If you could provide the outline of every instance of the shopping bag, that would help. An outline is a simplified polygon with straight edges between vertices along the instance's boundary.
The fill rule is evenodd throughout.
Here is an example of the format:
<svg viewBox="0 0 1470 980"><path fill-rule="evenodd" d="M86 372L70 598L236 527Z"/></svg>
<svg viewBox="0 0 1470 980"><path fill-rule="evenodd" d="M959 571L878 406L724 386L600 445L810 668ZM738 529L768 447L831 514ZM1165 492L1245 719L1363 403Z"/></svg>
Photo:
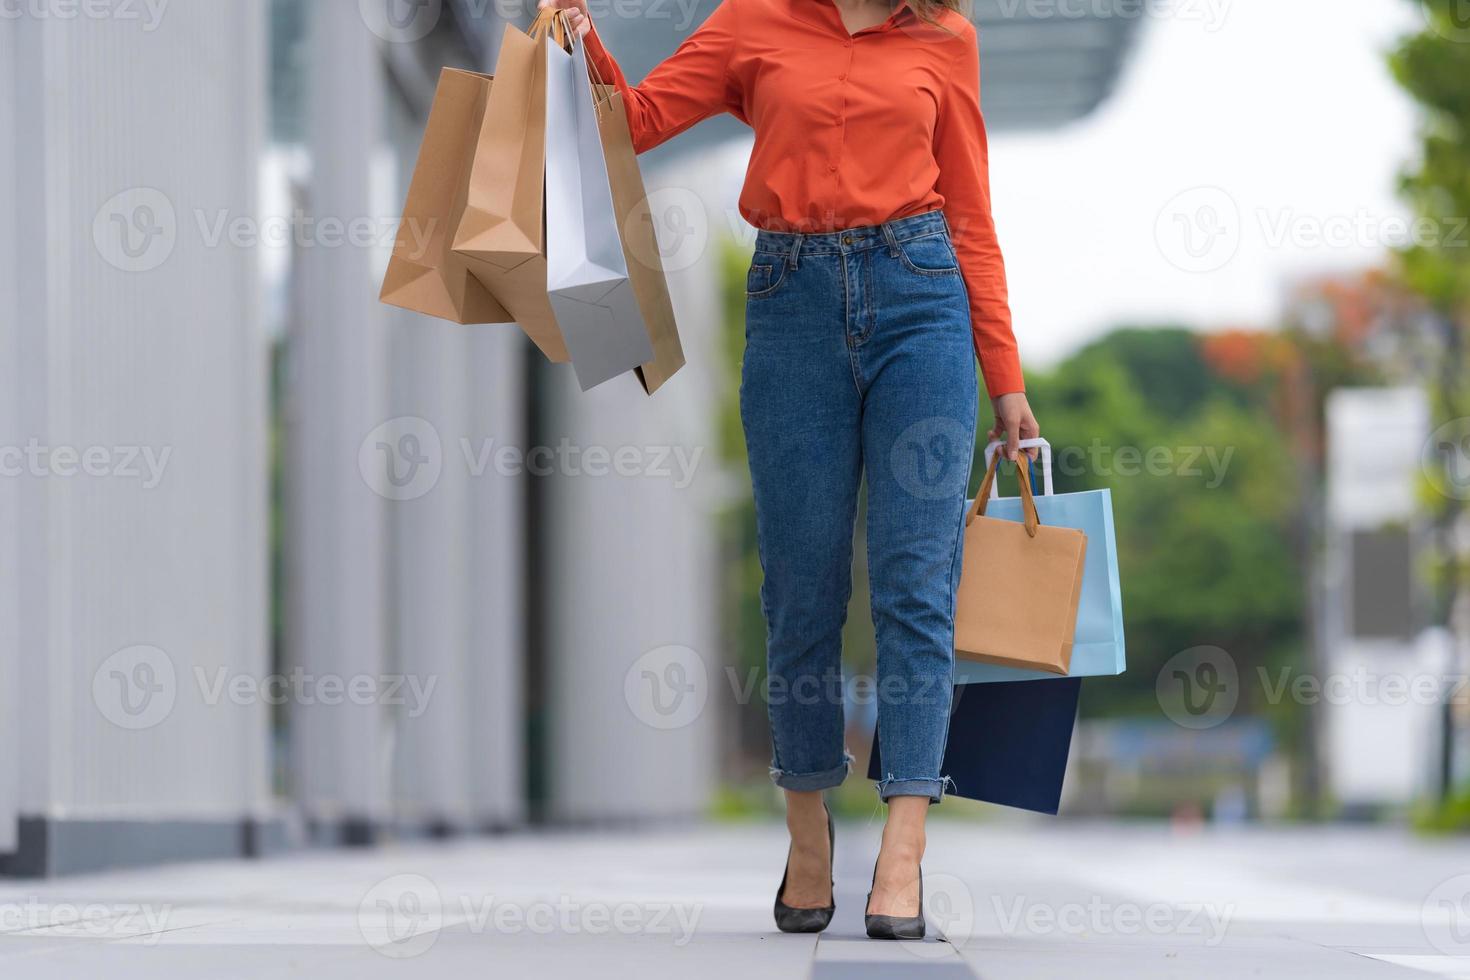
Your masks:
<svg viewBox="0 0 1470 980"><path fill-rule="evenodd" d="M453 235L452 246L478 280L504 305L515 321L550 361L565 362L570 356L547 294L547 274L543 220L546 134L546 94L545 49L559 47L551 35L563 36L564 24L545 8L526 33L509 24L505 29L496 68L495 83L477 126L473 127L474 153L466 190L466 200Z"/></svg>
<svg viewBox="0 0 1470 980"><path fill-rule="evenodd" d="M1087 544L1073 633L1068 677L1107 676L1124 673L1126 666L1122 598L1118 566L1118 553L1110 491L1104 489L1054 495L1051 477L1051 448L1045 439L1022 440L1022 447L1040 447L1044 495L1032 497L1040 522L1051 527L1076 529L1086 534ZM997 682L1054 678L1057 674L1043 670L1026 670L956 658L955 683ZM988 491L992 496L986 508L987 516L1013 521L1023 520L1023 499L1014 497L996 498L996 484L992 482ZM986 449L987 471L1001 444L992 442ZM972 552L966 539L965 566L984 558Z"/></svg>
<svg viewBox="0 0 1470 980"><path fill-rule="evenodd" d="M466 261L452 250L453 230L463 204L474 152L474 134L478 132L492 87L492 76L445 68L440 77L380 295L381 302L462 324L509 323L513 316L470 272Z"/></svg>
<svg viewBox="0 0 1470 980"><path fill-rule="evenodd" d="M964 558L955 609L954 640L956 661L965 659L1062 675L1068 674L1087 543L1086 533L1073 528L1052 526L1041 522L1030 487L1028 458L1022 453L1017 464L1023 519L1019 522L986 515L1000 454L991 454L982 486L967 514L964 529Z"/></svg>
<svg viewBox="0 0 1470 980"><path fill-rule="evenodd" d="M555 44L546 44L546 232L547 290L579 383L584 391L653 360L653 346L629 278L614 206L584 46L574 39L569 52Z"/></svg>
<svg viewBox="0 0 1470 980"><path fill-rule="evenodd" d="M1050 814L1058 812L1082 682L1080 678L1060 678L1048 681L1016 681L1001 683L956 685L945 753L940 773L950 778L950 795ZM867 776L876 782L882 778L880 745L875 731Z"/></svg>
<svg viewBox="0 0 1470 980"><path fill-rule="evenodd" d="M597 114L614 206L630 281L641 312L653 350L653 358L636 369L646 393L651 395L686 363L669 292L653 218L634 149L622 95L613 86L597 85Z"/></svg>

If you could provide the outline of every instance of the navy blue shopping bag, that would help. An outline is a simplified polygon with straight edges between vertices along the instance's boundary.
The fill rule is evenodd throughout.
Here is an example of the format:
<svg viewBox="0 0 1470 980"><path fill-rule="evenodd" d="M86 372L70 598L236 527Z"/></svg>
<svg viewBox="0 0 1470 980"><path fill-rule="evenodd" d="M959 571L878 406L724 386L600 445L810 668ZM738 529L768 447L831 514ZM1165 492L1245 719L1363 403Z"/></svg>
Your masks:
<svg viewBox="0 0 1470 980"><path fill-rule="evenodd" d="M1077 711L1082 679L1063 677L1049 680L956 684L948 740L942 771L954 781L949 792L960 797L1050 814L1057 813ZM867 776L874 781L881 780L880 745L875 731Z"/></svg>

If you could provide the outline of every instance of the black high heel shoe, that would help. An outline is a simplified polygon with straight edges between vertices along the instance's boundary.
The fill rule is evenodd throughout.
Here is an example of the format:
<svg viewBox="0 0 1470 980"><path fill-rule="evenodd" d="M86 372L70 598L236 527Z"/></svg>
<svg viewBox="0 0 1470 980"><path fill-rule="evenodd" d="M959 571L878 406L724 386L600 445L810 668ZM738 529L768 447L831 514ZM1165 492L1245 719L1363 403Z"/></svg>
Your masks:
<svg viewBox="0 0 1470 980"><path fill-rule="evenodd" d="M867 914L866 910L871 904L872 890L868 894L868 904L865 908L865 922L866 932L869 938L884 940L922 940L925 936L925 921L923 911L922 867L919 867L919 905L918 914L912 917L877 914ZM873 881L876 882L876 862Z"/></svg>
<svg viewBox="0 0 1470 980"><path fill-rule="evenodd" d="M789 852L787 870L783 874L774 905L774 917L779 930L788 933L816 933L825 930L830 923L835 912L835 891L833 903L821 908L795 908L788 906L782 901L789 871ZM829 836L829 870L835 861L835 834L831 813L825 806Z"/></svg>

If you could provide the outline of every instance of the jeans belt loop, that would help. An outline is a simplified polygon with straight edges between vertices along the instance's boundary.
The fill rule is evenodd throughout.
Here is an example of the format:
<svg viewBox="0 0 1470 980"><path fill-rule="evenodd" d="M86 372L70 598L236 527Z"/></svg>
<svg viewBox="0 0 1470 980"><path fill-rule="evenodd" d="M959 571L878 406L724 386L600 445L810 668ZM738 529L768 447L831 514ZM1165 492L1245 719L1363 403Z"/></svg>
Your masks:
<svg viewBox="0 0 1470 980"><path fill-rule="evenodd" d="M901 252L895 233L890 222L884 222L882 225L883 232L888 244L888 249L890 256L896 258L900 256Z"/></svg>
<svg viewBox="0 0 1470 980"><path fill-rule="evenodd" d="M799 268L799 255L804 236L798 232L794 237L790 252L789 258L792 269L795 270Z"/></svg>

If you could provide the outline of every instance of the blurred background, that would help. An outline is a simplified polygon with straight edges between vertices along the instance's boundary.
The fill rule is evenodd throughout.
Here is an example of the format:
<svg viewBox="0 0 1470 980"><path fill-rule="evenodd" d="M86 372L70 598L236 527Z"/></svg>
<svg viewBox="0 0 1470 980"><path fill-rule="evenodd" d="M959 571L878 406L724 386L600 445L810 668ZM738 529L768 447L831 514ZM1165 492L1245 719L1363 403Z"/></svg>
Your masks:
<svg viewBox="0 0 1470 980"><path fill-rule="evenodd" d="M511 326L454 327L376 301L440 66L491 71L505 26L529 24L531 10L508 0L137 0L83 4L27 0L0 13L0 249L0 874L32 875L329 845L569 826L764 819L780 811L769 781L758 563L737 406L746 266L755 235L735 210L751 139L731 118L707 122L641 160L689 364L651 399L630 375L584 394ZM1054 448L1058 490L1112 488L1124 591L1129 671L1086 681L1062 810L1066 818L1164 818L1178 825L1375 820L1436 832L1470 830L1470 98L1470 20L1457 0L1375 0L1327 7L1302 0L977 0L994 199L1032 404ZM712 0L592 2L601 32L631 78L640 78L710 13ZM874 719L872 637L860 548L846 650L849 744L859 763L836 801L849 816L877 809L863 772ZM951 821L1017 821L1025 816L955 799L935 813Z"/></svg>

